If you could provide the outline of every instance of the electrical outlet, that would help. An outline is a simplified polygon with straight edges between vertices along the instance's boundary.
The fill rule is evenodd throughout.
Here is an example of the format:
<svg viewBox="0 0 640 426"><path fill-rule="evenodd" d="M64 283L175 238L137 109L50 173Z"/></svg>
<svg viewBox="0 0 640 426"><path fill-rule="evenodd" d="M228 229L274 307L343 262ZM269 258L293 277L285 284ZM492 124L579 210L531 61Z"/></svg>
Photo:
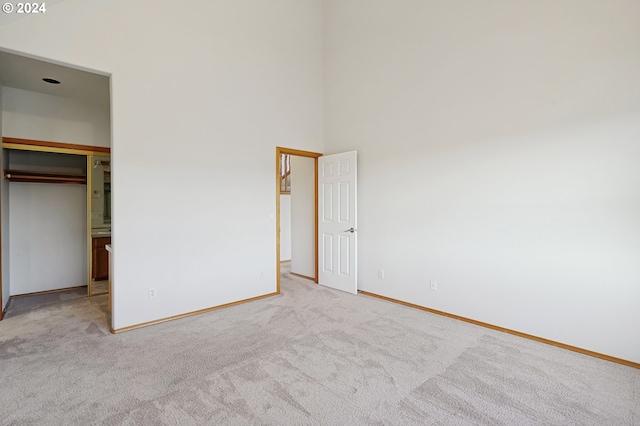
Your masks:
<svg viewBox="0 0 640 426"><path fill-rule="evenodd" d="M433 280L430 280L430 290L435 291L437 291L437 287L438 285L437 281Z"/></svg>
<svg viewBox="0 0 640 426"><path fill-rule="evenodd" d="M378 272L378 278L380 279L384 279L384 271L383 269L379 269Z"/></svg>
<svg viewBox="0 0 640 426"><path fill-rule="evenodd" d="M156 288L149 288L149 299L152 299L157 298L157 292Z"/></svg>

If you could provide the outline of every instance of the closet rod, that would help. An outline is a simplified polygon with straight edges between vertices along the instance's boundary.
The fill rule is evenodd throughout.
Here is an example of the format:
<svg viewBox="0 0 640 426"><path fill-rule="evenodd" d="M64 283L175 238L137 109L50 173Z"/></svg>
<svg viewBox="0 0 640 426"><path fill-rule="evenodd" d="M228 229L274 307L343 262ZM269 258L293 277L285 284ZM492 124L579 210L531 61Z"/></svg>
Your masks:
<svg viewBox="0 0 640 426"><path fill-rule="evenodd" d="M87 180L86 176L70 175L59 174L22 171L5 170L4 177L10 181L17 182L46 183L77 184L86 184Z"/></svg>

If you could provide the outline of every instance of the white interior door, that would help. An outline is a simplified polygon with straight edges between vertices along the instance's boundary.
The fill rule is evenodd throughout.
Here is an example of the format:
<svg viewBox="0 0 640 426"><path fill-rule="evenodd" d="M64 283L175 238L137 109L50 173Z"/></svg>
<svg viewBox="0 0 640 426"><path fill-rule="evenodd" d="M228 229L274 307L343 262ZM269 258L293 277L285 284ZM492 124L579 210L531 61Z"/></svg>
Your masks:
<svg viewBox="0 0 640 426"><path fill-rule="evenodd" d="M319 284L355 294L357 294L357 151L323 156L319 157L318 178L318 206L319 228L318 232L319 274Z"/></svg>

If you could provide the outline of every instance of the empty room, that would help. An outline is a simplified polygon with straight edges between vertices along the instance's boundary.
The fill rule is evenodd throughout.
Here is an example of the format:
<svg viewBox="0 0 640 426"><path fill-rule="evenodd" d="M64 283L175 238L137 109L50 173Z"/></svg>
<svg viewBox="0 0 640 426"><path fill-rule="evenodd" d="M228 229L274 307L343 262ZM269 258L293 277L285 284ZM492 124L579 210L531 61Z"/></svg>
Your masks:
<svg viewBox="0 0 640 426"><path fill-rule="evenodd" d="M21 219L10 191L40 184L10 182L11 156L1 158L1 250L0 393L0 424L561 424L632 425L640 423L640 19L638 0L513 1L509 0L191 0L182 2L54 0L41 4L6 3L0 16L0 52L99 76L108 83L101 124L66 115L55 103L23 104L11 76L0 69L3 153L17 140L107 156L102 164L86 162L78 168L90 175L96 164L108 171L109 215L109 262L100 264L105 287L14 315L18 297L45 297L37 289L11 294L50 274L21 261L30 279L13 280L15 259L31 252L15 244ZM314 222L307 271L296 275L281 267L281 152L303 154L314 167ZM87 228L100 217L82 201L93 197L86 180L74 189L79 205L72 222L85 239L74 247L82 256L64 287L92 286ZM32 76L31 99L61 98L79 83L70 74L40 75L26 67L21 76ZM46 241L66 254L70 243ZM42 89L46 77L60 82Z"/></svg>

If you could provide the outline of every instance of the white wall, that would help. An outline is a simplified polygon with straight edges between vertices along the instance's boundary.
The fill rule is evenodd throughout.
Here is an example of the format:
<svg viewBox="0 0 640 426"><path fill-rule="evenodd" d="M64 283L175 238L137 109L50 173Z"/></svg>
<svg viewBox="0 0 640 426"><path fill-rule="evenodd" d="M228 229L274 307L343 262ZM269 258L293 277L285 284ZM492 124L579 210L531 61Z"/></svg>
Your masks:
<svg viewBox="0 0 640 426"><path fill-rule="evenodd" d="M322 1L277 0L266 2L258 0L184 1L178 6L149 0L96 2L66 0L47 9L47 13L0 25L1 47L112 74L112 238L114 245L114 298L113 327L118 328L275 292L275 200L273 196L274 154L277 145L313 151L322 151ZM156 287L158 298L149 301L148 288Z"/></svg>
<svg viewBox="0 0 640 426"><path fill-rule="evenodd" d="M3 93L2 114L4 118L3 136L10 137L106 147L110 147L110 119L108 107L87 103L72 99L27 91L8 87L3 87Z"/></svg>
<svg viewBox="0 0 640 426"><path fill-rule="evenodd" d="M12 182L9 200L11 230L10 235L10 287L11 295L15 295L85 285L87 284L86 195L86 185L71 185Z"/></svg>
<svg viewBox="0 0 640 426"><path fill-rule="evenodd" d="M291 156L291 272L308 277L315 278L315 216L314 212L315 206L314 198L315 194L314 187L315 183L314 176L314 159L305 157Z"/></svg>
<svg viewBox="0 0 640 426"><path fill-rule="evenodd" d="M290 194L282 194L280 197L280 261L291 260L291 198Z"/></svg>
<svg viewBox="0 0 640 426"><path fill-rule="evenodd" d="M325 2L325 153L359 150L359 289L372 292L640 363L640 308L640 166L640 25L640 2L619 0L513 2L509 0L455 2L332 0ZM438 292L429 291L430 278L439 282ZM385 279L377 279L377 269L385 268Z"/></svg>
<svg viewBox="0 0 640 426"><path fill-rule="evenodd" d="M15 295L85 285L87 277L86 185L27 183L12 182L7 186L11 193L8 199L9 213L9 238L11 251L9 256L10 278L6 283L10 286L11 295ZM9 168L15 170L84 174L86 170L86 157L78 155L57 154L17 150L5 150Z"/></svg>

